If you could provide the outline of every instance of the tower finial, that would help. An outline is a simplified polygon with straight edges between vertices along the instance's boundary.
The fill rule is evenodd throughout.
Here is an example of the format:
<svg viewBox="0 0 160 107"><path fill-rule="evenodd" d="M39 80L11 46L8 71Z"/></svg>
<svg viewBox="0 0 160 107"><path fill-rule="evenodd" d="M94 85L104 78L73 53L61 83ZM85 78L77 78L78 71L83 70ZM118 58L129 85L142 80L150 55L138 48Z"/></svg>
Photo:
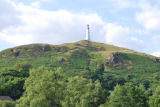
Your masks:
<svg viewBox="0 0 160 107"><path fill-rule="evenodd" d="M89 28L89 24L87 24L86 35L86 40L90 41L90 33Z"/></svg>

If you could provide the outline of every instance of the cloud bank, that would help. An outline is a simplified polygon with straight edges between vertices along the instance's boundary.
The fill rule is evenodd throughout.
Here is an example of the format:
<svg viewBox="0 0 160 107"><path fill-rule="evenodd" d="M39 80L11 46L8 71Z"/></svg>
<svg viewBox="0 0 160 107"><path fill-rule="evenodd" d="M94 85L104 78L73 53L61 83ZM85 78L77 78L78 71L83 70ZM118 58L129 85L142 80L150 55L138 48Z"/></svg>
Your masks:
<svg viewBox="0 0 160 107"><path fill-rule="evenodd" d="M160 27L160 9L158 5L152 5L145 1L146 2L141 2L140 5L142 11L137 13L136 16L136 17L139 22L140 23L148 30L158 30Z"/></svg>
<svg viewBox="0 0 160 107"><path fill-rule="evenodd" d="M91 26L91 40L99 42L108 43L132 49L138 50L143 49L140 47L144 47L144 42L142 41L137 38L129 36L132 32L130 28L120 25L116 23L112 23L103 21L101 17L96 13L87 14L85 13L73 13L67 10L49 11L37 8L35 3L35 5L33 5L27 6L21 3L17 3L17 4L8 0L1 0L0 3L0 22L4 22L0 24L1 28L0 33L0 40L2 40L11 43L15 45L20 45L32 43L45 43L58 44L68 42L72 42L82 40L85 38L85 34L86 24L90 24Z"/></svg>
<svg viewBox="0 0 160 107"><path fill-rule="evenodd" d="M144 0L142 2L141 1L139 5L141 10L141 11L136 13L136 18L139 23L144 27L147 32L149 32L150 35L148 36L151 38L151 42L148 44L152 46L152 49L157 50L151 53L152 55L160 57L160 47L159 49L160 42L160 38L159 40L160 36L159 37L160 33L160 30L159 32L160 26L160 9L158 4L159 0L155 0L157 1L157 4L152 4L148 2L150 1Z"/></svg>

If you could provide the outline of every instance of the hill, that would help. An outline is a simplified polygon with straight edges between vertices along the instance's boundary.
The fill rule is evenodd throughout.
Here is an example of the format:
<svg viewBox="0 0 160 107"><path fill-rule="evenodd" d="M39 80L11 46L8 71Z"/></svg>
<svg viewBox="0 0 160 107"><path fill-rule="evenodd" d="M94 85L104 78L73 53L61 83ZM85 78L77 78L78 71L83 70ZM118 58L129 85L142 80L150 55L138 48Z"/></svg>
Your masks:
<svg viewBox="0 0 160 107"><path fill-rule="evenodd" d="M153 90L160 84L159 79L160 81L160 63L159 59L153 56L127 49L114 46L101 43L93 42L83 40L78 42L72 43L68 43L59 45L41 44L33 44L20 46L13 48L7 49L0 52L0 76L4 78L0 82L1 87L0 92L0 96L9 86L12 90L13 87L17 86L17 90L21 90L22 92L15 96L11 97L17 99L22 95L23 89L24 80L30 75L25 73L21 74L20 71L29 71L29 69L23 69L26 67L38 68L40 66L45 66L51 69L56 69L60 67L62 69L66 79L73 76L80 75L86 78L91 78L94 80L100 80L102 87L109 90L113 90L113 89L116 84L123 84L127 82L131 82L136 85L143 84L147 90L149 87ZM13 84L12 87L6 84Z"/></svg>
<svg viewBox="0 0 160 107"><path fill-rule="evenodd" d="M47 59L56 55L58 56L56 57L65 56L69 56L76 51L85 51L91 55L91 54L95 54L104 58L110 55L115 52L128 53L129 53L141 56L146 56L151 58L155 58L153 56L141 53L140 53L127 49L114 46L101 43L92 42L88 42L88 41L83 40L78 42L58 45L42 44L32 44L20 46L14 48L10 48L0 52L1 63L1 67L9 67L18 62L25 61L34 63L34 65L37 65L39 63L33 62L37 60L45 60L42 62L46 62L46 64L48 60ZM32 62L32 58L34 60ZM36 58L36 60L35 60L34 59Z"/></svg>

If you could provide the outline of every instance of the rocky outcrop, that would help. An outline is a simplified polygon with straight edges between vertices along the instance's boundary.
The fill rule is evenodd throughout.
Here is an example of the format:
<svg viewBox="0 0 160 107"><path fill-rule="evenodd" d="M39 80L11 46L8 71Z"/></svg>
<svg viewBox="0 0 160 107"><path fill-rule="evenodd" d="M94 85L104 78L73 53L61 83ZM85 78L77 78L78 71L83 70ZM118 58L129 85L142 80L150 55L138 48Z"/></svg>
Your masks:
<svg viewBox="0 0 160 107"><path fill-rule="evenodd" d="M60 63L62 63L66 61L66 59L64 58L59 58L56 60Z"/></svg>
<svg viewBox="0 0 160 107"><path fill-rule="evenodd" d="M22 57L20 58L24 57L22 58L27 57L33 57L46 56L45 53L50 51L55 52L66 52L70 49L66 46L54 46L47 44L32 44L28 45L25 45L13 48L7 49L3 51L0 53L0 57L5 58L18 58Z"/></svg>
<svg viewBox="0 0 160 107"><path fill-rule="evenodd" d="M151 59L156 63L160 63L160 59L156 58Z"/></svg>
<svg viewBox="0 0 160 107"><path fill-rule="evenodd" d="M70 49L66 46L58 46L54 48L53 51L60 52L66 52Z"/></svg>
<svg viewBox="0 0 160 107"><path fill-rule="evenodd" d="M49 45L45 45L43 49L45 51L43 52L51 51L51 47Z"/></svg>
<svg viewBox="0 0 160 107"><path fill-rule="evenodd" d="M122 62L124 62L122 61L127 59L127 58L124 54L119 52L114 52L116 53L112 53L110 56L109 55L106 59L109 64L115 65L113 64L118 64Z"/></svg>
<svg viewBox="0 0 160 107"><path fill-rule="evenodd" d="M20 51L17 51L14 53L15 57L18 57L20 53Z"/></svg>

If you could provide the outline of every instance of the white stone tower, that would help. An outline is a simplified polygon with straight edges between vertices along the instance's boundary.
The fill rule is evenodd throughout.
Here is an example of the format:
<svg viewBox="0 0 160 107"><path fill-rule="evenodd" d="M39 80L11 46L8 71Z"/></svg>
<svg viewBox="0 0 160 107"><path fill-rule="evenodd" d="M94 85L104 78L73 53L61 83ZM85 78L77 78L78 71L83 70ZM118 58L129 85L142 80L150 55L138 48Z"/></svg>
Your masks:
<svg viewBox="0 0 160 107"><path fill-rule="evenodd" d="M87 24L86 35L86 40L90 41L90 33L89 28L89 24Z"/></svg>

